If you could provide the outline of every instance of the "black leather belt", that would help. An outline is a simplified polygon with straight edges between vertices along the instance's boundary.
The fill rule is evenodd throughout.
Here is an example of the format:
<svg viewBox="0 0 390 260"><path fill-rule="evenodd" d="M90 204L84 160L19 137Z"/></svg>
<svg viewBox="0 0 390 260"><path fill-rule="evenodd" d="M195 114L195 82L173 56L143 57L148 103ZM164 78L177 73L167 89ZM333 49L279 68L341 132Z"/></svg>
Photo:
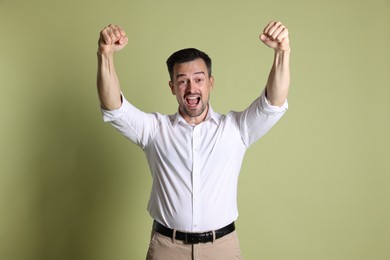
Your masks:
<svg viewBox="0 0 390 260"><path fill-rule="evenodd" d="M212 242L214 238L213 237L213 231L211 231L200 233L187 233L179 231L176 231L176 235L174 239L184 241L185 243L192 244ZM167 227L155 221L153 223L153 230L156 232L168 237L172 238L173 236L174 230ZM232 223L220 229L214 231L215 233L215 239L221 238L222 237L234 231L235 229L235 225L233 221Z"/></svg>

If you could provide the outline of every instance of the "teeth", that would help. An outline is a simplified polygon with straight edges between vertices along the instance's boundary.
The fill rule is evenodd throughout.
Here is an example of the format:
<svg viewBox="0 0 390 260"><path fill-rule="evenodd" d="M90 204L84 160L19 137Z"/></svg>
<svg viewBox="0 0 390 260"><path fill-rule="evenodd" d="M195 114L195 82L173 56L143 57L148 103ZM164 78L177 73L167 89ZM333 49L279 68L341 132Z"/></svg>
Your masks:
<svg viewBox="0 0 390 260"><path fill-rule="evenodd" d="M196 106L198 105L200 101L200 97L192 96L190 97L186 97L186 101L192 108L192 106Z"/></svg>

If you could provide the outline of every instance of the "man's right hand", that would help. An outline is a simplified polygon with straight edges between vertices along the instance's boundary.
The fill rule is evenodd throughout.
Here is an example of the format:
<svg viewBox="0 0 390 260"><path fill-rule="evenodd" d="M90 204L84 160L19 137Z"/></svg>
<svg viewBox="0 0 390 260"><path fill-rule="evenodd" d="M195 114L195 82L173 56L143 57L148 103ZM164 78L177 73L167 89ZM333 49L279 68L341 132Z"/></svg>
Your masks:
<svg viewBox="0 0 390 260"><path fill-rule="evenodd" d="M128 39L125 32L120 26L114 25L110 25L106 27L100 32L100 36L98 44L98 52L102 54L109 55L111 55L119 51L124 48L127 44L128 43Z"/></svg>

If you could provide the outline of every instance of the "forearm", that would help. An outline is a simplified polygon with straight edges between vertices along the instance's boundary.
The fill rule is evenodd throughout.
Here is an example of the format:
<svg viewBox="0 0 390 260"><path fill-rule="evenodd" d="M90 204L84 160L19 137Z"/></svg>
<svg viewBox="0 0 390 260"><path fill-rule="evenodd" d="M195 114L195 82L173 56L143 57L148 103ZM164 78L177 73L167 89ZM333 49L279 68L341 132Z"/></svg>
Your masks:
<svg viewBox="0 0 390 260"><path fill-rule="evenodd" d="M285 51L275 51L274 62L271 70L269 75L266 87L267 98L271 105L278 106L282 106L287 98L290 82L290 67L289 63L290 55L290 50Z"/></svg>
<svg viewBox="0 0 390 260"><path fill-rule="evenodd" d="M114 54L108 55L102 54L98 52L97 57L98 55L97 85L99 100L100 98L100 103L103 109L110 110L118 109L122 105L121 97L121 93L119 81L115 70L114 61Z"/></svg>

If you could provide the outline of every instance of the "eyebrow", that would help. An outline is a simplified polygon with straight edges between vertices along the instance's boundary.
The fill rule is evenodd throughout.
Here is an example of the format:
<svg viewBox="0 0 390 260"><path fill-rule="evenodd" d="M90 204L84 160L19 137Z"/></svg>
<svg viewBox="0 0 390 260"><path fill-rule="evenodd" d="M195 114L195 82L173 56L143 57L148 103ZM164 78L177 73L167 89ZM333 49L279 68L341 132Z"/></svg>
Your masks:
<svg viewBox="0 0 390 260"><path fill-rule="evenodd" d="M201 74L205 75L205 72L201 71L199 72L195 72L194 75ZM186 76L186 74L178 74L176 77L176 79L183 76Z"/></svg>

